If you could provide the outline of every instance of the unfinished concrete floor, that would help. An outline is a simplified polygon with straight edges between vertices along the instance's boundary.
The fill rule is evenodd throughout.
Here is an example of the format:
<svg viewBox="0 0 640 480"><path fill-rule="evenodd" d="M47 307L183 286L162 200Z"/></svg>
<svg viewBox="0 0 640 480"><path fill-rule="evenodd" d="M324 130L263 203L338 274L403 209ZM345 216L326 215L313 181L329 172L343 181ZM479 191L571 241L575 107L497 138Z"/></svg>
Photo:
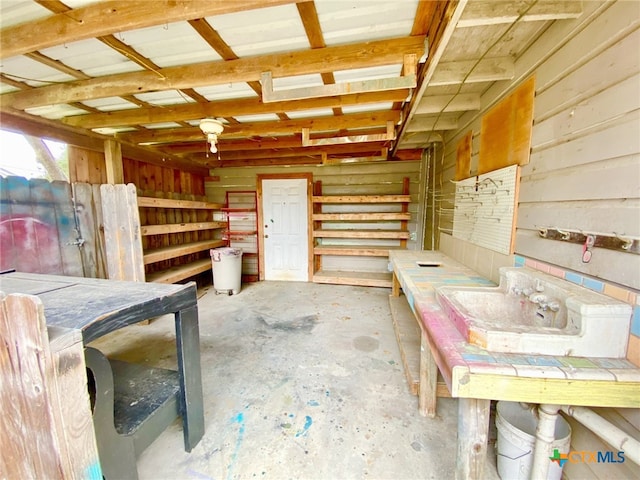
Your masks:
<svg viewBox="0 0 640 480"><path fill-rule="evenodd" d="M141 479L445 479L454 478L457 420L457 400L440 398L436 419L421 418L417 410L417 398L408 392L387 303L390 289L284 282L247 283L237 296L216 295L213 289L198 292L205 419L205 436L191 453L184 452L182 426L177 420L138 459L138 472ZM113 358L175 369L174 319L167 315L146 326L131 326L92 344ZM496 478L493 449L490 445L487 478Z"/></svg>

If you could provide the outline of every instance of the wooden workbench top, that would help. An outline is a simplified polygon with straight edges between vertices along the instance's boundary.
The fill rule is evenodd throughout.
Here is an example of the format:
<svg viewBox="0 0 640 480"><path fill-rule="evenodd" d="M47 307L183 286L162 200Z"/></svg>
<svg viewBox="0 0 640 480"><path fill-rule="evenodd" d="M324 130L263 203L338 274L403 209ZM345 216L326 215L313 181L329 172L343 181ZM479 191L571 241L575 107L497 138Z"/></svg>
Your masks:
<svg viewBox="0 0 640 480"><path fill-rule="evenodd" d="M431 350L440 371L453 397L593 406L640 407L640 368L623 358L597 358L516 354L492 352L466 342L463 337L441 308L435 296L435 289L444 285L477 286L491 286L495 284L440 252L399 251L390 253L394 274L428 338ZM418 262L436 263L440 266L420 267Z"/></svg>

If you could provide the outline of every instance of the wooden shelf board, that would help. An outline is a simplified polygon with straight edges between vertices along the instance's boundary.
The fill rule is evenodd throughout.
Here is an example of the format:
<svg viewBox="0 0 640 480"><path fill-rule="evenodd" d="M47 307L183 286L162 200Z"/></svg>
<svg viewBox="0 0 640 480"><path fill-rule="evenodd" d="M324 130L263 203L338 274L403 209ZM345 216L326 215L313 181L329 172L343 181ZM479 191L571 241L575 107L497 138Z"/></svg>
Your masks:
<svg viewBox="0 0 640 480"><path fill-rule="evenodd" d="M316 213L312 215L312 220L317 221L382 221L380 220L394 221L411 220L411 213L393 212L381 213L375 212L373 213Z"/></svg>
<svg viewBox="0 0 640 480"><path fill-rule="evenodd" d="M144 265L182 256L217 247L225 246L226 242L223 240L204 240L206 241L193 242L193 243L170 246L148 251L144 253L143 259Z"/></svg>
<svg viewBox="0 0 640 480"><path fill-rule="evenodd" d="M410 203L411 199L410 195L331 195L329 196L313 196L311 200L315 203Z"/></svg>
<svg viewBox="0 0 640 480"><path fill-rule="evenodd" d="M328 255L351 256L365 256L388 257L389 250L395 250L404 249L403 247L385 246L369 246L347 245L319 245L314 247L314 255Z"/></svg>
<svg viewBox="0 0 640 480"><path fill-rule="evenodd" d="M404 296L397 297L389 296L389 301L393 325L400 352L406 378L410 390L412 394L417 395L419 390L419 385L420 375L419 371L420 361L420 328Z"/></svg>
<svg viewBox="0 0 640 480"><path fill-rule="evenodd" d="M333 230L317 230L313 231L313 236L317 238L321 237L326 238L359 238L382 239L407 239L411 236L408 231L396 230L362 230L340 229L335 229Z"/></svg>
<svg viewBox="0 0 640 480"><path fill-rule="evenodd" d="M225 212L231 213L250 212L252 213L256 212L256 208L235 208L223 207L219 209Z"/></svg>
<svg viewBox="0 0 640 480"><path fill-rule="evenodd" d="M219 210L223 208L223 204L200 201L182 200L169 199L149 197L138 197L137 199L138 207L170 208L201 209Z"/></svg>
<svg viewBox="0 0 640 480"><path fill-rule="evenodd" d="M313 276L313 283L320 283L337 284L348 285L382 287L386 287L390 288L392 285L392 274L388 272L361 272L339 271L327 271L319 270Z"/></svg>
<svg viewBox="0 0 640 480"><path fill-rule="evenodd" d="M182 223L155 225L147 225L141 227L141 235L145 236L175 233L223 228L227 226L227 222L197 222L195 223Z"/></svg>
<svg viewBox="0 0 640 480"><path fill-rule="evenodd" d="M410 390L412 394L418 395L419 391L420 375L420 357L421 331L418 322L408 304L406 297L403 295L396 297L389 295L389 301L393 326L399 348L407 382ZM438 373L438 380L435 394L439 397L451 397L450 393L443 378Z"/></svg>
<svg viewBox="0 0 640 480"><path fill-rule="evenodd" d="M166 283L173 283L193 276L211 269L212 267L211 260L207 258L184 265L175 267L159 272L155 272L151 274L148 274L146 278L147 282Z"/></svg>

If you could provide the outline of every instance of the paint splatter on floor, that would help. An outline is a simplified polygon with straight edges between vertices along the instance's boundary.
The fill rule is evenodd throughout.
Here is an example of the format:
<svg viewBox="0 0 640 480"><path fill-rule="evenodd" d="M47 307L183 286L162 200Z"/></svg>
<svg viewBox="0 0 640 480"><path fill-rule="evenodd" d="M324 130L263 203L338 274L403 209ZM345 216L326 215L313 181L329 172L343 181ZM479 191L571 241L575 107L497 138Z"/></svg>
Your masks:
<svg viewBox="0 0 640 480"><path fill-rule="evenodd" d="M305 423L303 429L297 432L295 436L295 437L299 437L307 434L309 429L312 425L313 421L311 416L305 416Z"/></svg>

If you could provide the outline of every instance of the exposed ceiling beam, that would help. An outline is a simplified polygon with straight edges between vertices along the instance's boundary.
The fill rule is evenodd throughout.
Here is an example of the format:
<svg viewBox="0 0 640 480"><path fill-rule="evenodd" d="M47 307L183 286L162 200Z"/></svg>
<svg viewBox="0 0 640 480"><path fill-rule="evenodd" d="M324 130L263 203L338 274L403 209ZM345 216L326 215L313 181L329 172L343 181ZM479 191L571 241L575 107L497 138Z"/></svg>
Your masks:
<svg viewBox="0 0 640 480"><path fill-rule="evenodd" d="M298 11L310 44L311 48L325 48L326 45L314 1L304 1L296 4ZM321 75L324 85L336 84L333 72L323 72ZM343 113L341 107L334 107L333 111L335 115L340 115Z"/></svg>
<svg viewBox="0 0 640 480"><path fill-rule="evenodd" d="M404 55L413 53L420 57L424 48L424 37L416 36L368 42L364 43L252 57L226 61L220 61L165 68L154 71L133 72L47 86L26 91L9 93L2 96L4 106L22 109L38 106L56 104L159 90L180 89L259 80L262 72L271 71L274 76L283 77L341 70L397 64L403 64Z"/></svg>
<svg viewBox="0 0 640 480"><path fill-rule="evenodd" d="M82 129L62 126L58 123L54 121L32 116L21 112L3 112L0 116L0 121L3 130L29 135L44 139L49 139L77 146L95 151L103 151L105 137L93 132L88 133Z"/></svg>
<svg viewBox="0 0 640 480"><path fill-rule="evenodd" d="M225 41L217 31L203 18L199 18L188 22L196 31L220 56L224 60L237 60L239 57ZM251 81L246 83L260 96L262 91L260 83L257 81Z"/></svg>
<svg viewBox="0 0 640 480"><path fill-rule="evenodd" d="M337 136L332 136L314 139L310 139L310 128L302 128L302 146L312 146L335 145L342 144L363 143L394 140L395 136L394 122L388 120L387 125L387 131L381 134L364 134Z"/></svg>
<svg viewBox="0 0 640 480"><path fill-rule="evenodd" d="M498 2L494 0L469 2L456 27L461 28L512 23L517 20L526 22L537 21L546 21L577 18L582 14L582 2L574 0L539 1L528 10L531 2L525 0L509 2ZM520 12L526 12L522 17Z"/></svg>
<svg viewBox="0 0 640 480"><path fill-rule="evenodd" d="M476 65L477 60L441 62L431 79L429 87L464 83L473 83L505 80L509 80L513 78L515 70L514 60L510 57L501 57L497 58L487 58L482 60Z"/></svg>
<svg viewBox="0 0 640 480"><path fill-rule="evenodd" d="M390 121L396 123L400 120L400 111L382 111L380 112L368 112L345 115L337 117L332 116L312 119L304 119L268 122L260 122L231 125L225 125L225 130L221 136L289 135L293 132L301 132L303 128L309 128L316 132L321 131L333 131L347 129L365 128L377 125L385 125ZM199 127L193 128L165 129L150 130L138 132L117 134L116 137L133 144L149 143L167 143L179 141L196 141L205 137Z"/></svg>
<svg viewBox="0 0 640 480"><path fill-rule="evenodd" d="M219 139L218 144L220 151L254 151L274 149L272 150L301 147L301 134L296 135L269 137L258 137L254 139ZM204 137L193 142L187 142L176 144L166 144L154 146L159 151L177 155L182 155L206 150L204 142ZM373 134L386 133L386 127L359 129L359 133ZM314 134L312 138L326 138L328 134ZM334 136L341 136L337 132Z"/></svg>
<svg viewBox="0 0 640 480"><path fill-rule="evenodd" d="M290 112L355 105L401 101L408 97L409 89L400 90L354 94L298 101L277 102L266 105L257 98L250 98L216 101L209 102L205 104L186 104L149 107L67 117L62 120L65 124L93 128L123 126L137 124L148 124L175 121L193 120L208 117L227 117L270 113L276 110L286 112Z"/></svg>
<svg viewBox="0 0 640 480"><path fill-rule="evenodd" d="M453 112L460 111L479 110L481 105L480 97L480 93L472 93L468 94L448 95L440 95L426 96L421 99L414 114L437 114L441 112Z"/></svg>
<svg viewBox="0 0 640 480"><path fill-rule="evenodd" d="M174 22L261 8L277 5L296 3L301 0L209 0L203 1L181 0L132 1L127 0L102 2L64 12L25 24L6 28L1 31L2 43L0 58L5 58L89 38L112 34L118 32L165 24L168 18Z"/></svg>
<svg viewBox="0 0 640 480"><path fill-rule="evenodd" d="M458 114L444 114L437 116L431 116L415 115L412 119L407 128L407 132L429 131L440 130L454 130L458 128Z"/></svg>
<svg viewBox="0 0 640 480"><path fill-rule="evenodd" d="M225 167L249 167L272 166L284 166L307 165L318 165L322 164L322 156L306 156L304 157L294 157L282 158L260 159L240 160L218 161L215 159L210 159L206 164L209 168Z"/></svg>
<svg viewBox="0 0 640 480"><path fill-rule="evenodd" d="M415 63L413 64L413 74L405 74L399 77L337 83L326 85L309 87L291 88L276 91L273 87L273 78L271 72L264 72L261 76L261 82L263 89L262 100L266 103L272 103L282 101L297 100L349 94L350 93L363 93L377 91L384 91L414 88L416 86ZM415 55L412 56L415 61Z"/></svg>
<svg viewBox="0 0 640 480"><path fill-rule="evenodd" d="M104 152L104 142L108 137L76 128L62 125L53 121L31 116L22 112L8 113L4 111L0 117L2 129L15 132L34 136L38 138L49 139L65 143L98 152ZM131 158L153 164L180 169L201 175L207 175L207 171L202 167L176 156L141 148L135 145L122 143L122 153L124 157Z"/></svg>
<svg viewBox="0 0 640 480"><path fill-rule="evenodd" d="M428 1L421 1L418 5L412 28L411 35L427 35L433 21L440 21L440 18L435 15L438 7L438 2Z"/></svg>
<svg viewBox="0 0 640 480"><path fill-rule="evenodd" d="M225 151L221 145L219 149L221 160L250 159L281 157L291 157L309 155L321 155L323 152L330 156L341 155L346 155L358 153L372 153L380 150L383 146L385 142L376 142L378 143L358 144L346 144L323 147L301 147L299 142L297 147L293 148L262 150L238 151Z"/></svg>

